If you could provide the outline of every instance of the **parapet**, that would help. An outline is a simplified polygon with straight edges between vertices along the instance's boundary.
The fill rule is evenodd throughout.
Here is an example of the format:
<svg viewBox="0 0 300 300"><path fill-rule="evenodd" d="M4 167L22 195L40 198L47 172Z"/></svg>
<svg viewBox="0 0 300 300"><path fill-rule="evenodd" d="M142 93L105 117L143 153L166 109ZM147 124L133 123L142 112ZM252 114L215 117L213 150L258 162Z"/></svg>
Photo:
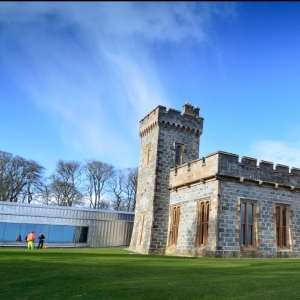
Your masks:
<svg viewBox="0 0 300 300"><path fill-rule="evenodd" d="M148 133L154 129L157 126L160 112L166 112L166 107L162 106L158 106L153 110L140 121L140 126L139 133L140 131L140 136L142 136Z"/></svg>
<svg viewBox="0 0 300 300"><path fill-rule="evenodd" d="M228 155L223 154L223 152L219 152L219 163L218 174L223 175L228 175L233 177L240 178L240 182L251 181L257 182L260 185L265 185L272 186L276 188L281 185L287 187L300 187L300 169L295 168L291 168L291 172L289 166L278 164L277 163L274 170L274 163L262 160L257 165L257 159L243 156L240 163L237 160L237 155L234 155L234 159L229 162Z"/></svg>
<svg viewBox="0 0 300 300"><path fill-rule="evenodd" d="M206 158L198 159L190 162L186 164L170 170L170 187L171 189L188 186L209 180L214 178L219 179L225 178L226 180L252 184L274 188L282 188L290 190L296 190L300 193L300 169L292 167L290 172L289 166L278 164L274 167L274 163L261 160L257 165L257 159L243 156L239 162L239 155L221 151L217 151L206 156Z"/></svg>
<svg viewBox="0 0 300 300"><path fill-rule="evenodd" d="M158 125L172 126L178 129L189 130L193 131L200 136L203 131L203 123L204 119L201 117L199 117L199 113L200 109L196 106L195 107L188 103L184 103L183 108L182 115L179 110L171 109L170 107L168 111L165 106L158 106L145 117L140 121L140 136L145 135Z"/></svg>
<svg viewBox="0 0 300 300"><path fill-rule="evenodd" d="M192 105L186 102L183 106L183 115L188 115L193 117L197 117L198 116L199 118L199 114L200 108L198 108L198 106L193 107Z"/></svg>

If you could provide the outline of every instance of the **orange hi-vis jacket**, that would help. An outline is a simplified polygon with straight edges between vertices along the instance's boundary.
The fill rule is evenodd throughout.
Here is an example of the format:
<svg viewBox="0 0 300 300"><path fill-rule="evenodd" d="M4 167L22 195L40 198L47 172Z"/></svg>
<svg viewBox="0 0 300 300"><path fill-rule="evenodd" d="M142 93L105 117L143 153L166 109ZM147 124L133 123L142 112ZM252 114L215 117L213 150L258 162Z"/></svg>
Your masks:
<svg viewBox="0 0 300 300"><path fill-rule="evenodd" d="M34 241L35 237L34 233L29 233L31 234L28 234L27 239L28 243L30 241Z"/></svg>

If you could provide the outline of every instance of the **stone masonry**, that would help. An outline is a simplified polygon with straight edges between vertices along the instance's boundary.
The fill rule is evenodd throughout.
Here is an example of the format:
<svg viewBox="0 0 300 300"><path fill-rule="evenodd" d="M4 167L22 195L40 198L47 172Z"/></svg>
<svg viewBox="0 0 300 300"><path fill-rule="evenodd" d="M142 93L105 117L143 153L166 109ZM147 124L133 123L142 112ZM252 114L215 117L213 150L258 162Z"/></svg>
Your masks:
<svg viewBox="0 0 300 300"><path fill-rule="evenodd" d="M183 107L183 113L177 110L172 109L166 110L164 106L159 106L144 118L140 122L140 127L141 147L139 169L138 183L134 227L131 241L130 250L137 251L143 253L164 253L167 244L169 217L170 194L168 189L169 185L170 172L170 168L175 166L175 147L176 143L182 145L182 164L195 159L199 157L199 138L202 133L203 127L203 118L199 117L199 109L187 103Z"/></svg>
<svg viewBox="0 0 300 300"><path fill-rule="evenodd" d="M172 109L167 111L165 107L159 106L143 119L140 124L141 147L135 220L130 249L140 253L153 253L175 255L224 257L300 257L300 169L278 164L274 167L273 163L265 161L258 162L255 158L244 157L239 161L239 155L218 151L199 159L199 139L203 129L203 118L199 117L199 109L187 103L183 107L183 113ZM209 201L209 215L206 245L199 246L197 239L197 201ZM241 203L249 203L253 206L253 222L251 230L253 237L250 245L245 246L241 244ZM279 205L285 207L286 211L285 237L286 245L278 246L278 237L276 221L276 209ZM171 227L170 206L180 204L180 215L177 241L171 245L168 240L171 233ZM181 165L175 165L176 145L181 145L182 153Z"/></svg>

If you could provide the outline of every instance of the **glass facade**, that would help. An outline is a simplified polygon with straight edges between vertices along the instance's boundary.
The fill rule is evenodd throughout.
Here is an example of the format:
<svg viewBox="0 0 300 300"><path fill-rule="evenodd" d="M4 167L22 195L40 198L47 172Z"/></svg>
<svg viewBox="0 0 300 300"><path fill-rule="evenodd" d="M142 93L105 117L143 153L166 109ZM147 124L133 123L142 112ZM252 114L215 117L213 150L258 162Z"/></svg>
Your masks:
<svg viewBox="0 0 300 300"><path fill-rule="evenodd" d="M62 243L87 243L88 231L88 227L78 226L54 225L36 224L14 223L8 223L0 222L0 242L12 242L16 241L17 237L22 236L20 241L25 242L25 238L29 233L33 231L36 237L36 243L38 240L38 236L41 232L45 237L45 242Z"/></svg>

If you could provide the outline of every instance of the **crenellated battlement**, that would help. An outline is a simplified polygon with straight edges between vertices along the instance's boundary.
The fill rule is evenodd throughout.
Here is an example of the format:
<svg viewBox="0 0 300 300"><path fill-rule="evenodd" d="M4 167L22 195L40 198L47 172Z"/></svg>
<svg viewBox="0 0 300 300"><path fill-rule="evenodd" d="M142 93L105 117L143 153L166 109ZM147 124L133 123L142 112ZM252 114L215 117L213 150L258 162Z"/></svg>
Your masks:
<svg viewBox="0 0 300 300"><path fill-rule="evenodd" d="M203 118L198 115L200 110L196 105L195 107L188 103L183 104L183 109L182 114L179 110L171 109L170 107L168 111L165 106L158 106L153 110L145 117L140 121L140 136L144 136L146 134L150 132L158 125L172 126L182 130L187 130L194 131L196 135L201 135L203 131Z"/></svg>
<svg viewBox="0 0 300 300"><path fill-rule="evenodd" d="M140 121L140 134L141 140L139 170L136 196L135 217L130 250L145 254L163 254L197 256L211 256L220 257L219 253L223 252L222 257L227 257L226 253L231 253L232 257L292 257L300 257L300 228L299 224L300 208L300 169L254 158L221 151L215 152L199 159L200 136L203 131L203 118L199 116L200 109L186 102L181 111L163 106L158 106Z"/></svg>
<svg viewBox="0 0 300 300"><path fill-rule="evenodd" d="M291 171L289 166L278 164L277 163L274 169L274 163L261 160L257 165L257 159L243 156L239 162L239 156L235 154L219 151L218 151L208 155L204 158L198 159L170 170L170 189L172 189L183 186L188 186L192 184L196 184L200 182L204 182L211 178L217 178L222 179L222 177L231 180L236 180L242 183L251 183L276 188L283 187L293 190L298 189L300 192L300 169L292 167Z"/></svg>

